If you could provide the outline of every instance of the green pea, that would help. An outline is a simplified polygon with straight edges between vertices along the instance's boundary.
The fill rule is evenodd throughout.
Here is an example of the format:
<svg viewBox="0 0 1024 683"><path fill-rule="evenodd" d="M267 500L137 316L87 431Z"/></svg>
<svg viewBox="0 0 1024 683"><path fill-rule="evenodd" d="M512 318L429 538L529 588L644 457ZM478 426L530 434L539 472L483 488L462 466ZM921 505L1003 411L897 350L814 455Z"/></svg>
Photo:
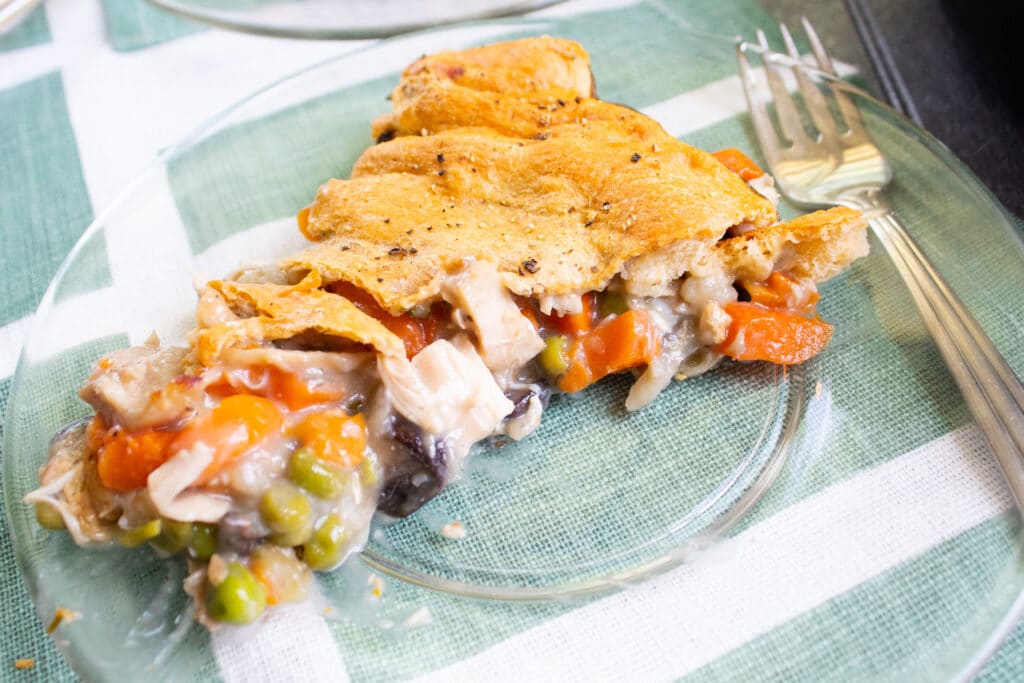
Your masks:
<svg viewBox="0 0 1024 683"><path fill-rule="evenodd" d="M275 544L287 547L302 545L312 534L312 520L309 500L301 490L287 482L278 482L266 491L260 501L260 514L272 532L270 539Z"/></svg>
<svg viewBox="0 0 1024 683"><path fill-rule="evenodd" d="M311 453L308 449L300 448L294 452L289 462L288 476L291 481L309 492L315 497L323 499L334 499L342 495L346 482L346 475L341 469L324 462Z"/></svg>
<svg viewBox="0 0 1024 683"><path fill-rule="evenodd" d="M312 536L303 548L303 561L311 568L315 570L324 570L333 568L343 559L346 543L349 538L349 533L339 516L334 513L324 518L316 528Z"/></svg>
<svg viewBox="0 0 1024 683"><path fill-rule="evenodd" d="M207 560L217 551L217 528L213 525L198 523L192 524L192 532L188 544L190 554L193 558L201 560Z"/></svg>
<svg viewBox="0 0 1024 683"><path fill-rule="evenodd" d="M245 566L237 562L230 562L227 568L227 574L218 586L210 586L206 604L207 611L210 617L217 621L240 625L252 622L264 611L266 604L266 592L264 587Z"/></svg>
<svg viewBox="0 0 1024 683"><path fill-rule="evenodd" d="M626 298L621 293L615 292L605 292L600 296L598 308L600 316L603 317L625 313L628 309Z"/></svg>
<svg viewBox="0 0 1024 683"><path fill-rule="evenodd" d="M415 305L408 311L408 314L417 319L426 319L431 313L431 304L426 302L422 302Z"/></svg>
<svg viewBox="0 0 1024 683"><path fill-rule="evenodd" d="M117 539L122 546L129 548L135 548L156 537L161 531L161 519L154 519L140 526L129 529L120 533Z"/></svg>
<svg viewBox="0 0 1024 683"><path fill-rule="evenodd" d="M66 526L63 517L57 509L50 504L37 502L34 507L35 515L37 522L45 529L57 531L66 529Z"/></svg>
<svg viewBox="0 0 1024 683"><path fill-rule="evenodd" d="M376 486L379 479L377 462L371 457L364 457L360 465L360 469L362 484L367 487Z"/></svg>
<svg viewBox="0 0 1024 683"><path fill-rule="evenodd" d="M187 547L192 536L193 530L193 523L164 519L159 534L149 542L156 548L166 553L172 554L180 552Z"/></svg>
<svg viewBox="0 0 1024 683"><path fill-rule="evenodd" d="M557 377L567 371L570 363L569 354L569 341L566 336L558 335L552 335L545 340L545 346L538 356L537 359L543 370L551 377Z"/></svg>

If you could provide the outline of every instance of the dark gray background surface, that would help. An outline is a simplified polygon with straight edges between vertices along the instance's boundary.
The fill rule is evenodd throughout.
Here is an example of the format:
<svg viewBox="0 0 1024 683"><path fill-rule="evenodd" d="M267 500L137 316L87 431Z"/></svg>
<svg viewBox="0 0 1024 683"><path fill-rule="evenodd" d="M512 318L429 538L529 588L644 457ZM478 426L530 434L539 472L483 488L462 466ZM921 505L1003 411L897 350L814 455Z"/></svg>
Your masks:
<svg viewBox="0 0 1024 683"><path fill-rule="evenodd" d="M884 76L871 58L848 8L848 2L866 8L878 30L878 37L906 87L906 93L919 116L921 125L946 145L971 168L1013 214L1024 218L1024 92L1018 84L1021 61L1015 39L1024 26L1024 3L951 0L761 0L764 7L796 29L804 15L811 20L834 57L857 65L874 93L885 100Z"/></svg>

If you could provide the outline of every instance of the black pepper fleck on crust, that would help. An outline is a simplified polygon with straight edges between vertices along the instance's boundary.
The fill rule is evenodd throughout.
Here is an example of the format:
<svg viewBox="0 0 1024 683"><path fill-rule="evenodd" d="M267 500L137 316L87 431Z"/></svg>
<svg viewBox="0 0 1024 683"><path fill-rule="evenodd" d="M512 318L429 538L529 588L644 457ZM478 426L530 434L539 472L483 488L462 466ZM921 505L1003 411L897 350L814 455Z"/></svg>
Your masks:
<svg viewBox="0 0 1024 683"><path fill-rule="evenodd" d="M536 259L531 258L523 262L522 267L528 272L532 274L538 272L540 268Z"/></svg>
<svg viewBox="0 0 1024 683"><path fill-rule="evenodd" d="M438 153L436 157L438 163L443 163L445 162L445 158L443 153Z"/></svg>
<svg viewBox="0 0 1024 683"><path fill-rule="evenodd" d="M377 137L376 141L378 144L392 140L396 134L396 130L387 130L382 133Z"/></svg>
<svg viewBox="0 0 1024 683"><path fill-rule="evenodd" d="M406 253L406 249L400 246L392 247L388 252L388 256L398 256L402 255Z"/></svg>
<svg viewBox="0 0 1024 683"><path fill-rule="evenodd" d="M631 162L636 163L642 158L640 154L638 153L634 153L631 157Z"/></svg>
<svg viewBox="0 0 1024 683"><path fill-rule="evenodd" d="M446 174L446 170L444 169L442 169L437 172L438 176L443 176Z"/></svg>
<svg viewBox="0 0 1024 683"><path fill-rule="evenodd" d="M601 207L603 211L607 213L608 212L610 211L611 205L609 202L604 202Z"/></svg>

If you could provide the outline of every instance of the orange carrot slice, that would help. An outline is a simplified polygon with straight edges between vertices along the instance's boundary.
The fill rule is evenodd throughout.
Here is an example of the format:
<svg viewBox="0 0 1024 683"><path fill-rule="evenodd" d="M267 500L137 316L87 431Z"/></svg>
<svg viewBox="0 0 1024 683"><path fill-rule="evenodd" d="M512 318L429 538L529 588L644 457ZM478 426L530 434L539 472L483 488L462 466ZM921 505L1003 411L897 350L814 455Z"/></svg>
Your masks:
<svg viewBox="0 0 1024 683"><path fill-rule="evenodd" d="M345 467L354 467L361 462L366 445L366 422L361 414L351 416L342 410L329 410L310 414L294 427L294 433L301 443L317 457Z"/></svg>
<svg viewBox="0 0 1024 683"><path fill-rule="evenodd" d="M772 308L786 308L805 313L812 312L820 297L818 292L812 288L803 286L795 279L781 272L773 272L765 282L741 282L742 287L750 294L751 302L760 304Z"/></svg>
<svg viewBox="0 0 1024 683"><path fill-rule="evenodd" d="M97 426L94 431L92 425L103 419L96 416L90 426L89 439L91 443L99 442L97 462L97 470L100 480L104 486L112 490L126 492L145 486L150 473L156 469L168 459L168 447L178 432L168 431L147 430L139 432L130 432L118 427L107 430L101 435L96 433L101 427Z"/></svg>
<svg viewBox="0 0 1024 683"><path fill-rule="evenodd" d="M590 292L582 295L582 312L563 315L554 314L548 317L546 321L547 325L561 333L573 337L578 336L590 330L593 324L597 307L597 292Z"/></svg>
<svg viewBox="0 0 1024 683"><path fill-rule="evenodd" d="M225 469L237 458L250 450L259 443L280 432L283 425L283 417L277 406L266 398L245 394L237 394L224 399L212 410L189 423L180 433L170 446L169 450L171 454L203 443L213 450L213 460L196 481L201 484L205 483Z"/></svg>
<svg viewBox="0 0 1024 683"><path fill-rule="evenodd" d="M440 319L446 312L446 306L438 304L431 307L431 313L422 319L409 314L395 316L383 309L369 293L348 282L339 281L329 285L326 289L347 299L365 313L376 319L392 332L401 338L406 348L407 355L410 359L435 340L440 326Z"/></svg>
<svg viewBox="0 0 1024 683"><path fill-rule="evenodd" d="M792 311L767 307L757 303L745 302L732 302L722 307L732 320L725 340L716 347L718 351L737 360L761 360L786 365L799 364L815 356L827 345L833 330L831 325L817 318L810 318Z"/></svg>
<svg viewBox="0 0 1024 683"><path fill-rule="evenodd" d="M570 352L571 362L569 368L559 381L559 387L566 392L576 392L610 374L647 364L661 351L661 333L650 314L641 310L629 310L600 324L573 342Z"/></svg>
<svg viewBox="0 0 1024 683"><path fill-rule="evenodd" d="M718 161L731 170L739 175L744 181L748 181L763 176L764 172L757 164L741 151L735 148L727 148L711 153Z"/></svg>

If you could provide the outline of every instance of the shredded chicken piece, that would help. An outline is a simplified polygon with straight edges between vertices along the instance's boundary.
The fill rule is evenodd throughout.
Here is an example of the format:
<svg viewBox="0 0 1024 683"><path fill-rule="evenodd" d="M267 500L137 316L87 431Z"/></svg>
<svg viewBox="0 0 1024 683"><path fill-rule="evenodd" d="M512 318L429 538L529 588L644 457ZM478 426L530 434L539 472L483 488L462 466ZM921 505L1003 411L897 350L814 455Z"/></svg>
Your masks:
<svg viewBox="0 0 1024 683"><path fill-rule="evenodd" d="M709 301L705 306L700 319L698 334L698 339L706 346L715 346L724 341L727 335L732 319L722 306L717 301Z"/></svg>
<svg viewBox="0 0 1024 683"><path fill-rule="evenodd" d="M487 367L496 372L520 367L539 353L544 347L544 343L534 326L522 313L501 282L497 269L489 262L472 260L462 271L446 280L442 286L442 296L462 313L463 322L478 336L480 354Z"/></svg>
<svg viewBox="0 0 1024 683"><path fill-rule="evenodd" d="M773 204L777 206L781 198L780 194L776 188L773 176L766 173L748 181L748 185L755 191Z"/></svg>
<svg viewBox="0 0 1024 683"><path fill-rule="evenodd" d="M543 411L543 403L537 395L532 395L528 401L526 410L523 414L509 420L505 427L505 431L508 436L514 440L519 441L535 431L539 425Z"/></svg>
<svg viewBox="0 0 1024 683"><path fill-rule="evenodd" d="M196 312L196 320L200 328L210 327L239 319L239 315L235 314L222 295L212 288L206 287L204 282L199 289L199 299Z"/></svg>
<svg viewBox="0 0 1024 683"><path fill-rule="evenodd" d="M654 358L637 380L631 387L625 403L626 411L636 411L651 403L670 383L683 361L685 349L685 343L680 337L672 335L665 337L662 343L662 352Z"/></svg>
<svg viewBox="0 0 1024 683"><path fill-rule="evenodd" d="M80 397L111 422L116 421L129 430L171 422L186 413L198 393L191 385L171 383L175 378L183 374L183 365L190 350L180 347L161 347L156 339L142 345L116 351L100 361L95 371L80 392Z"/></svg>
<svg viewBox="0 0 1024 683"><path fill-rule="evenodd" d="M85 421L79 421L66 427L56 434L51 442L49 458L39 471L40 487L23 497L26 502L48 505L60 514L67 529L76 543L80 545L110 541L116 529L114 523L121 512L118 506L108 507L109 501L100 499L98 507L97 500L90 492L87 468L95 468L94 460L90 460L85 439Z"/></svg>
<svg viewBox="0 0 1024 683"><path fill-rule="evenodd" d="M539 310L545 315L549 315L553 312L562 315L580 313L583 309L582 298L579 294L573 293L564 295L549 295L541 296L538 301Z"/></svg>
<svg viewBox="0 0 1024 683"><path fill-rule="evenodd" d="M409 361L403 356L382 356L380 363L381 375L396 411L431 434L448 436L456 454L464 457L472 444L494 433L503 418L514 409L514 405L503 393L474 347L464 336L460 335L452 342L441 340L434 342Z"/></svg>
<svg viewBox="0 0 1024 683"><path fill-rule="evenodd" d="M220 520L227 512L231 505L230 499L209 493L188 490L213 459L213 451L204 444L198 444L193 448L180 451L150 474L147 483L147 487L152 503L161 516L178 521L214 523Z"/></svg>

